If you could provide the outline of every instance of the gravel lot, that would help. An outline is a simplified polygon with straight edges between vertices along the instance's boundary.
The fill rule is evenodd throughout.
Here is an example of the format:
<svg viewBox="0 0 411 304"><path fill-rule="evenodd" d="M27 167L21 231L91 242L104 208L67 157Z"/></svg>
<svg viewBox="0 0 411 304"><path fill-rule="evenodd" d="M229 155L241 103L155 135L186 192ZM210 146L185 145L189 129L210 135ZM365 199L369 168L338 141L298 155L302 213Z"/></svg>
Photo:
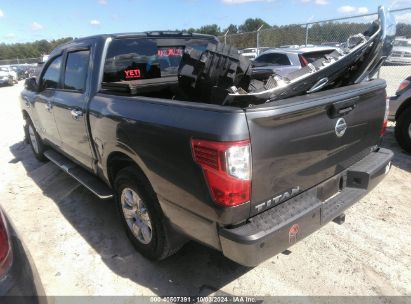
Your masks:
<svg viewBox="0 0 411 304"><path fill-rule="evenodd" d="M158 263L151 262L136 253L126 238L115 213L114 201L100 201L51 163L39 163L32 154L29 146L23 143L22 121L17 97L22 87L22 82L15 87L0 87L2 110L0 114L0 203L11 218L33 257L48 295L207 295L217 290L228 294L261 296L270 295L411 295L411 157L401 151L394 139L392 125L388 130L384 144L395 151L394 165L386 179L372 192L346 212L346 224L339 226L332 223L291 248L292 254L275 256L259 266L252 269L243 267L229 261L216 251L192 242L171 258Z"/></svg>

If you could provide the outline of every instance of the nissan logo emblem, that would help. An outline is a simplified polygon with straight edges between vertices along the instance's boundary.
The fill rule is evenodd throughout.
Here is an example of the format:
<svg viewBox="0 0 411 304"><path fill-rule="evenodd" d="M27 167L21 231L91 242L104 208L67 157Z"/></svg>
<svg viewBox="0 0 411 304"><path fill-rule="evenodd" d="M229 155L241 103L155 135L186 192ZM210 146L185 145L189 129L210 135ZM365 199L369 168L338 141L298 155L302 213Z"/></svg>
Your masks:
<svg viewBox="0 0 411 304"><path fill-rule="evenodd" d="M335 126L335 132L337 136L338 137L342 137L345 133L347 129L347 124L344 118L339 118Z"/></svg>

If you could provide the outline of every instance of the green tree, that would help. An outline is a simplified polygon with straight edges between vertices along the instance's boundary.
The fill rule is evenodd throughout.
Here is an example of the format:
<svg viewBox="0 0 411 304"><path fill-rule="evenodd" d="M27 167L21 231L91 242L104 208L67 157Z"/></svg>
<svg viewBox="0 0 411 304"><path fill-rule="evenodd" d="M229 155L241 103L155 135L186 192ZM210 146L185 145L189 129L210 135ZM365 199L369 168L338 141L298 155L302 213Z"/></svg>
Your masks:
<svg viewBox="0 0 411 304"><path fill-rule="evenodd" d="M218 36L222 34L220 27L216 24L211 24L213 25L207 25L200 27L197 31L198 33L207 34L211 35Z"/></svg>
<svg viewBox="0 0 411 304"><path fill-rule="evenodd" d="M237 25L232 24L231 23L228 27L223 30L224 35L228 30L228 34L234 34L238 33L238 29Z"/></svg>
<svg viewBox="0 0 411 304"><path fill-rule="evenodd" d="M263 28L265 28L266 29L271 27L270 25L260 18L247 18L244 23L238 27L240 33L241 32L250 32L257 31L263 24Z"/></svg>

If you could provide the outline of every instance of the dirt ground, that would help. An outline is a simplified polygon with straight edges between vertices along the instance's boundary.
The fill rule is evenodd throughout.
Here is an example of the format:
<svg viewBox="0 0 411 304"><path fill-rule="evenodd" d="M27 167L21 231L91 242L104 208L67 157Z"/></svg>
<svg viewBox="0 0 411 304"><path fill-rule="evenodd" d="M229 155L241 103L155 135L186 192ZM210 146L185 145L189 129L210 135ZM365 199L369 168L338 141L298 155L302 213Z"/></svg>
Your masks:
<svg viewBox="0 0 411 304"><path fill-rule="evenodd" d="M411 295L411 157L400 150L393 137L393 126L389 128L383 145L394 150L395 154L392 170L382 183L368 195L346 212L346 222L341 226L331 223L291 248L292 253L288 255L281 254L252 269L240 266L226 259L218 252L193 242L187 244L180 252L166 260L158 263L150 262L134 251L122 230L116 215L114 201L101 201L51 163L41 163L34 158L29 146L23 143L22 120L17 97L22 88L22 83L13 87L0 87L0 169L0 203L11 218L34 259L47 295L206 295L216 291L237 295L261 296L270 295Z"/></svg>

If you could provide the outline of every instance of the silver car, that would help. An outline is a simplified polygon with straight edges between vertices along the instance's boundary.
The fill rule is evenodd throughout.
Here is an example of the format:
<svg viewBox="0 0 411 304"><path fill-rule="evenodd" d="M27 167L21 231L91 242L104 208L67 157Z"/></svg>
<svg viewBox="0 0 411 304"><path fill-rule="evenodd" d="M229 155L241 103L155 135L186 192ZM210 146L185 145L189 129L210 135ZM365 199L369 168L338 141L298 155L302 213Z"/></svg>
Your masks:
<svg viewBox="0 0 411 304"><path fill-rule="evenodd" d="M255 59L252 65L253 66L252 71L253 78L261 78L258 76L264 77L268 74L272 74L275 73L281 76L285 76L291 72L298 70L307 65L333 52L336 49L332 47L319 46L317 47L285 48L276 48L265 51Z"/></svg>
<svg viewBox="0 0 411 304"><path fill-rule="evenodd" d="M401 38L396 38L394 42L394 47L392 53L387 59L387 63L396 64L411 64L411 39Z"/></svg>

